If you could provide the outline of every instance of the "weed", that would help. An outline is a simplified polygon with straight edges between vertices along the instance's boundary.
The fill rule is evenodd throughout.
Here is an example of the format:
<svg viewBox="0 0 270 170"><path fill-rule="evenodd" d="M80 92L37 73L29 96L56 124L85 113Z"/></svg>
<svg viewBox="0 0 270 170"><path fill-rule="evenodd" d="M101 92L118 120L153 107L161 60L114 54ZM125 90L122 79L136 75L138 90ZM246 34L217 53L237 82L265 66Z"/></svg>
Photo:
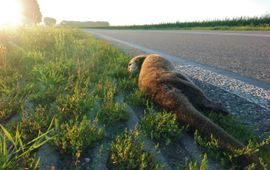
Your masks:
<svg viewBox="0 0 270 170"><path fill-rule="evenodd" d="M65 97L62 93L58 96L57 97L55 103L57 107L57 112L59 112L62 120L66 120L73 119L80 116L83 116L83 114L87 114L91 112L92 111L94 107L95 101L96 100L87 89L84 88L80 89L78 85L75 85L75 87L73 87L73 92L70 92L73 94L66 94Z"/></svg>
<svg viewBox="0 0 270 170"><path fill-rule="evenodd" d="M140 169L161 169L161 165L155 162L153 154L144 150L144 144L142 139L141 138L138 130L130 131L124 130L126 131L122 134L117 136L115 142L112 143L110 149L110 156L109 163L112 167L114 169L124 170L125 169L133 170Z"/></svg>
<svg viewBox="0 0 270 170"><path fill-rule="evenodd" d="M6 86L5 83L1 84L1 79L0 81L0 122L4 123L6 122L15 115L18 114L22 113L25 107L27 97L31 92L31 86L30 88L27 84L23 87L19 87L19 85L13 86Z"/></svg>
<svg viewBox="0 0 270 170"><path fill-rule="evenodd" d="M97 114L97 117L99 120L107 125L111 125L111 124L122 121L126 121L128 119L129 115L129 113L125 110L127 105L116 102L107 102L102 105L101 106Z"/></svg>
<svg viewBox="0 0 270 170"><path fill-rule="evenodd" d="M203 148L207 150L206 151L210 157L214 158L214 159L219 161L222 166L227 168L231 166L232 166L232 161L230 155L222 151L220 147L217 139L215 139L211 134L211 138L208 140L203 139L198 133L198 131L195 131L194 136L194 138L197 144Z"/></svg>
<svg viewBox="0 0 270 170"><path fill-rule="evenodd" d="M2 68L6 68L6 59L7 61L6 56L6 47L5 46L0 44L0 70Z"/></svg>
<svg viewBox="0 0 270 170"><path fill-rule="evenodd" d="M0 121L5 123L6 128L16 131L17 126L23 130L19 133L23 142L32 140L37 135L45 131L49 125L49 121L53 116L57 117L58 127L54 132L57 137L54 141L59 149L68 156L72 155L76 159L88 148L94 145L98 140L103 138L104 134L104 129L100 123L108 125L127 119L129 114L125 111L126 105L115 101L115 96L123 90L127 90L131 87L135 87L134 81L129 81L129 76L126 70L126 64L130 58L115 48L105 43L95 39L88 34L74 29L50 28L36 27L26 28L22 27L19 32L4 32L0 31L1 42L0 49ZM21 118L19 122L13 121L8 123L8 120L17 114Z"/></svg>
<svg viewBox="0 0 270 170"><path fill-rule="evenodd" d="M38 106L37 106L34 112L24 113L23 114L21 120L21 121L19 124L19 126L21 130L21 135L23 140L25 141L29 141L31 140L40 133L46 131L51 120L53 116L52 114L48 113L45 108L40 105Z"/></svg>
<svg viewBox="0 0 270 170"><path fill-rule="evenodd" d="M44 144L53 139L51 138L53 137L48 137L48 135L51 131L51 125L46 132L38 134L34 139L26 143L23 142L21 134L17 126L15 134L14 136L6 129L1 125L0 124L1 129L0 138L0 169L13 169L24 168L26 167L32 169L38 169L39 167L39 160L37 160L33 157L32 152L40 147Z"/></svg>
<svg viewBox="0 0 270 170"><path fill-rule="evenodd" d="M151 113L147 115L146 115L140 120L139 124L142 130L146 135L152 139L159 141L166 142L164 143L169 144L173 141L175 141L179 139L182 132L185 128L184 127L180 127L175 114L164 112L160 112L156 113Z"/></svg>
<svg viewBox="0 0 270 170"><path fill-rule="evenodd" d="M148 100L148 97L142 92L137 88L133 91L132 91L128 99L128 103L132 105L140 106L141 107L145 107Z"/></svg>
<svg viewBox="0 0 270 170"><path fill-rule="evenodd" d="M99 83L97 89L99 92L99 97L100 95L103 99L103 102L100 107L97 113L97 117L99 120L107 125L111 125L112 124L120 121L124 121L128 119L129 115L125 110L126 110L126 105L125 103L115 102L114 99L116 92L116 87L114 83L110 81L107 80L103 86L102 83Z"/></svg>
<svg viewBox="0 0 270 170"><path fill-rule="evenodd" d="M34 95L32 95L32 101L36 104L46 104L54 102L56 98L58 93L62 93L60 92L63 91L63 86L65 79L66 81L66 76L64 73L64 68L61 68L61 64L59 65L54 63L50 63L45 65L41 66L38 65L33 68L32 72L34 80L31 80L35 83L33 83L33 87Z"/></svg>
<svg viewBox="0 0 270 170"><path fill-rule="evenodd" d="M204 154L203 158L200 164L200 167L198 167L198 165L197 161L191 162L193 161L186 161L186 169L191 170L208 170L208 165L207 154Z"/></svg>
<svg viewBox="0 0 270 170"><path fill-rule="evenodd" d="M101 139L105 134L104 128L101 128L97 127L97 121L95 120L91 122L84 116L82 120L80 121L77 119L73 120L72 118L69 122L58 125L58 123L56 123L57 131L57 136L55 139L55 143L59 150L70 154L76 157L79 157L75 155L80 154L83 150L92 146L93 146L94 142L95 142Z"/></svg>
<svg viewBox="0 0 270 170"><path fill-rule="evenodd" d="M217 124L230 134L236 138L240 141L247 144L251 139L253 142L257 142L259 140L257 136L254 132L253 130L254 128L243 124L240 120L235 117L236 116L230 115L224 116L221 114L214 113L210 112L211 113L205 113L207 117Z"/></svg>

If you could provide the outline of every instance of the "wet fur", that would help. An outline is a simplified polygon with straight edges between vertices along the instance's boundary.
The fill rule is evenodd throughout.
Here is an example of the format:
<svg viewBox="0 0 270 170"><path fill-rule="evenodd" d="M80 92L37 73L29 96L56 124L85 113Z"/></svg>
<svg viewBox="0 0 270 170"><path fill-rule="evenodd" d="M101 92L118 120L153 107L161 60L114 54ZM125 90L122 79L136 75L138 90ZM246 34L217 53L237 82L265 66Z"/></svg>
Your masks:
<svg viewBox="0 0 270 170"><path fill-rule="evenodd" d="M189 78L182 74L176 72L174 66L167 60L158 55L152 54L150 55L143 55L135 57L129 62L128 70L132 73L139 73L139 89L150 97L158 104L163 107L166 111L175 113L179 122L189 125L193 130L198 130L203 137L209 139L212 135L218 140L221 147L226 151L230 153L235 149L239 149L245 146L201 113L200 111L212 111L226 115L228 114L228 111L219 104L210 101L203 93ZM245 156L238 160L241 165L247 165L253 162L260 163L256 156Z"/></svg>

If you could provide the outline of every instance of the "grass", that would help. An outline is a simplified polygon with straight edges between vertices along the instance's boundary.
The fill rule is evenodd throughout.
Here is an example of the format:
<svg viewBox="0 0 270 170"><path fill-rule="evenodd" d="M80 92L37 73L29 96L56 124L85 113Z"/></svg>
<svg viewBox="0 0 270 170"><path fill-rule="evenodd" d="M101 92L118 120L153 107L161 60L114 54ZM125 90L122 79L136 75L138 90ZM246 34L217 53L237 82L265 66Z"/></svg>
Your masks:
<svg viewBox="0 0 270 170"><path fill-rule="evenodd" d="M97 123L95 120L91 122L85 117L82 117L84 118L80 121L77 119L73 120L72 118L69 122L61 124L60 128L57 122L57 126L56 124L57 137L55 138L55 142L57 146L62 152L66 152L72 155L77 158L79 158L79 156L83 151L91 146L93 146L95 142L96 142L104 137L105 132L103 128L99 128L97 127Z"/></svg>
<svg viewBox="0 0 270 170"><path fill-rule="evenodd" d="M142 139L138 130L130 131L125 130L125 132L124 133L117 136L115 142L112 143L110 149L110 154L109 165L110 163L112 169L127 170L125 169L134 170L140 169L143 170L155 170L162 169L162 165L156 162L155 161L153 153L144 150L144 143Z"/></svg>
<svg viewBox="0 0 270 170"><path fill-rule="evenodd" d="M0 31L0 122L2 129L0 136L1 151L0 167L15 169L26 168L39 169L39 161L35 156L40 146L49 141L49 146L60 152L64 160L73 160L64 163L71 167L80 167L80 160L89 156L88 154L97 143L104 141L111 141L109 166L118 169L129 167L134 169L138 168L145 169L162 169L162 166L157 166L152 154L144 149L144 144L138 134L144 133L154 140L167 143L176 141L183 129L179 127L173 114L161 112L153 115L151 104L146 96L140 92L137 86L137 78L128 74L126 65L131 58L115 48L104 42L97 40L88 34L74 29L33 27L29 28L21 28L17 31ZM210 118L238 139L247 144L250 140L254 143L249 148L263 147L262 157L269 161L268 148L265 143L260 143L258 139L252 130L233 117L219 117L215 114L207 113ZM141 120L141 129L134 131L127 131L118 135L107 134L112 129L119 132L117 124L125 124L130 115L126 111L127 105L134 105L145 108L149 114L144 116ZM124 102L118 102L117 96L125 96ZM194 169L199 167L194 163L190 163L189 168ZM27 153L24 157L19 155ZM216 151L214 156L219 155ZM248 152L247 150L241 152Z"/></svg>
<svg viewBox="0 0 270 170"><path fill-rule="evenodd" d="M141 25L119 26L101 27L101 29L134 29L155 30L187 30L252 30L269 31L270 29L270 15L265 15L267 16L257 17L242 17L230 19L217 20L203 21L185 22L165 23L155 24Z"/></svg>
<svg viewBox="0 0 270 170"><path fill-rule="evenodd" d="M140 120L139 124L142 130L142 132L152 139L158 141L163 142L167 145L171 143L180 139L181 134L185 128L180 126L177 121L176 119L176 115L171 113L163 112L159 112L157 113L151 113L146 115Z"/></svg>
<svg viewBox="0 0 270 170"><path fill-rule="evenodd" d="M55 148L66 156L76 160L87 150L91 149L98 140L102 140L106 136L104 127L113 124L127 121L129 114L124 111L127 104L116 102L115 97L130 87L125 84L133 84L134 80L130 78L126 70L126 64L130 58L118 50L103 42L97 40L87 34L77 30L70 29L46 28L39 27L35 28L21 28L17 31L0 31L0 82L0 122L12 135L16 135L16 128L21 129L20 134L20 139L26 143L38 137L40 133L45 133L50 124L52 117L55 117L55 126L50 134L56 136L50 145ZM34 157L36 150L29 152L30 157ZM11 121L15 116L18 121ZM30 168L26 164L24 168Z"/></svg>
<svg viewBox="0 0 270 170"><path fill-rule="evenodd" d="M53 139L53 138L48 136L48 135L51 131L51 126L49 127L45 133L40 133L34 138L31 141L27 142L23 142L23 139L18 127L16 129L14 137L4 126L0 125L1 126L0 145L0 169L21 169L27 167L31 169L38 169L39 164L39 160L35 156L31 155L32 152L40 147L44 144Z"/></svg>
<svg viewBox="0 0 270 170"><path fill-rule="evenodd" d="M193 161L186 162L186 169L191 170L208 170L208 165L207 154L204 154L204 156L201 162L200 161L200 165L199 167L197 161L191 162Z"/></svg>

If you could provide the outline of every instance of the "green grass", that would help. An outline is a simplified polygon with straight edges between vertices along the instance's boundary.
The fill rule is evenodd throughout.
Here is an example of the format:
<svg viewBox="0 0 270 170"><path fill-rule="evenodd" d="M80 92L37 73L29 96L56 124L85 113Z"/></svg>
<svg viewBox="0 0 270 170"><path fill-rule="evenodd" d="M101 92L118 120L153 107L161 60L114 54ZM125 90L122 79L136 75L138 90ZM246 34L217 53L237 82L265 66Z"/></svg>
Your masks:
<svg viewBox="0 0 270 170"><path fill-rule="evenodd" d="M52 123L45 133L40 133L34 138L30 141L26 142L24 142L21 134L18 127L17 127L15 131L15 135L12 135L4 126L0 125L1 128L0 133L1 133L0 138L0 169L22 169L26 167L30 169L38 169L39 167L39 159L32 155L32 152L40 147L49 141L53 139L53 138L48 136L52 129L51 128Z"/></svg>
<svg viewBox="0 0 270 170"><path fill-rule="evenodd" d="M126 70L126 64L130 58L118 50L103 42L96 40L88 34L77 30L69 29L47 28L38 27L34 28L21 28L17 31L0 31L0 123L9 130L12 135L16 135L16 127L20 129L20 138L24 144L38 137L41 132L45 133L50 124L52 117L55 117L55 124L54 129L50 134L56 136L51 144L55 148L60 152L76 161L85 151L91 149L97 141L101 140L106 136L104 128L105 126L127 121L129 114L125 112L126 104L117 102L115 96L129 90L130 85L135 86L135 78L131 78ZM31 158L34 157L36 150L29 152ZM18 121L9 122L14 115ZM29 168L27 163L24 168Z"/></svg>
<svg viewBox="0 0 270 170"><path fill-rule="evenodd" d="M230 19L216 20L202 21L186 22L164 23L157 24L137 25L123 26L119 26L101 27L101 29L136 29L157 30L189 30L252 30L269 31L270 29L270 17L268 16L263 16L261 17L242 17Z"/></svg>
<svg viewBox="0 0 270 170"><path fill-rule="evenodd" d="M69 122L61 124L61 126L57 125L56 130L57 135L55 139L55 142L57 146L61 152L66 152L72 155L77 158L79 158L78 154L80 155L84 150L94 145L94 143L103 138L105 134L105 132L103 128L101 128L97 127L97 121L93 120L95 121L89 122L89 121L85 116L81 121L77 119L73 120L72 118Z"/></svg>
<svg viewBox="0 0 270 170"><path fill-rule="evenodd" d="M125 170L127 169L132 170L138 170L136 169L145 170L154 170L163 169L161 164L160 164L156 162L155 161L153 153L144 150L144 143L142 139L138 130L130 131L125 130L125 132L117 136L115 142L112 143L110 149L110 156L109 163L112 169Z"/></svg>
<svg viewBox="0 0 270 170"><path fill-rule="evenodd" d="M159 112L157 113L149 113L142 118L139 123L139 124L141 128L144 133L145 134L152 139L158 141L163 142L167 145L171 143L180 139L181 134L185 128L184 127L180 127L179 123L177 122L176 115L171 113L163 112Z"/></svg>
<svg viewBox="0 0 270 170"><path fill-rule="evenodd" d="M191 162L193 161L186 162L186 169L191 170L208 170L208 165L207 154L204 154L204 156L202 160L202 162L201 160L199 167L197 161Z"/></svg>

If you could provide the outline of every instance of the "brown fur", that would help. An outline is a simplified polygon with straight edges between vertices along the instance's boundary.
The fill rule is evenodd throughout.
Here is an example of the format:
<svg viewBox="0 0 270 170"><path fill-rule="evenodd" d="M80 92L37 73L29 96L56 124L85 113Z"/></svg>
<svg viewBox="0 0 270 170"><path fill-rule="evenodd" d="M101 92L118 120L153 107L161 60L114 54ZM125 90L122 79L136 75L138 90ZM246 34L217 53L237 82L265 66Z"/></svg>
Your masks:
<svg viewBox="0 0 270 170"><path fill-rule="evenodd" d="M166 111L175 113L179 122L189 125L193 130L198 130L201 136L209 139L211 134L218 140L221 147L228 152L233 153L233 150L242 148L245 146L210 120L199 111L210 110L227 115L228 113L221 105L211 102L196 85L185 76L176 72L174 66L167 60L155 54L134 57L129 63L129 72L139 72L139 86L140 90L149 96L158 104L163 107ZM241 164L246 165L252 162L259 162L256 156L246 156L240 159Z"/></svg>

